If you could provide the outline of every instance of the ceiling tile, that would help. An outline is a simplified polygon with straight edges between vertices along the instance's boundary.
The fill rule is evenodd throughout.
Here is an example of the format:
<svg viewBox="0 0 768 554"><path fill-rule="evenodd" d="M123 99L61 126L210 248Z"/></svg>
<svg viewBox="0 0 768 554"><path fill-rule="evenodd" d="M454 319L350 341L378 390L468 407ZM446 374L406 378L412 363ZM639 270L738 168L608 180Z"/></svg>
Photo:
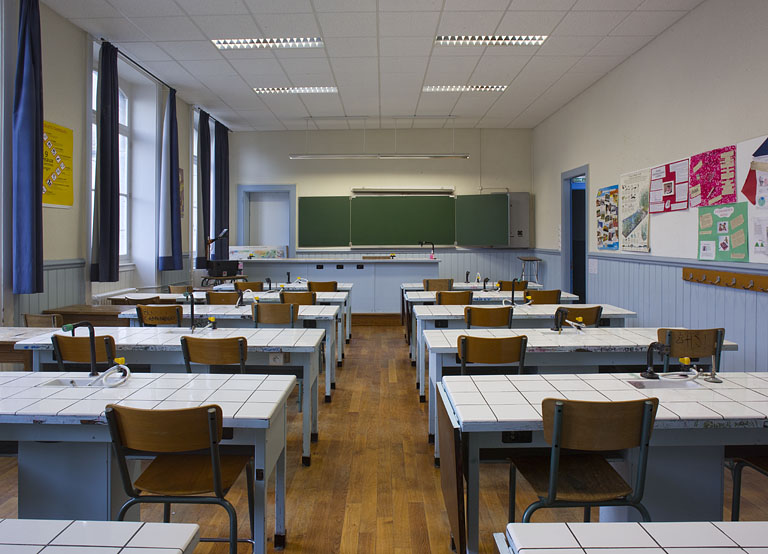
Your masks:
<svg viewBox="0 0 768 554"><path fill-rule="evenodd" d="M451 12L443 13L438 26L437 35L490 35L494 33L499 23L504 15L503 11L481 11L477 12Z"/></svg>
<svg viewBox="0 0 768 554"><path fill-rule="evenodd" d="M547 39L539 49L536 55L584 55L596 46L602 38L598 36L552 36Z"/></svg>
<svg viewBox="0 0 768 554"><path fill-rule="evenodd" d="M335 94L310 94L308 95L302 95L303 102L312 117L343 116L344 112L339 95Z"/></svg>
<svg viewBox="0 0 768 554"><path fill-rule="evenodd" d="M259 108L264 111L268 111L263 104L258 95L254 93L251 87L244 86L230 89L224 92L219 91L221 96L228 105L239 112L243 110L252 110Z"/></svg>
<svg viewBox="0 0 768 554"><path fill-rule="evenodd" d="M316 12L376 12L376 0L314 0L313 4Z"/></svg>
<svg viewBox="0 0 768 554"><path fill-rule="evenodd" d="M99 18L77 19L71 19L73 24L83 29L95 37L102 37L109 41L116 42L146 41L150 40L145 33L131 22L123 18Z"/></svg>
<svg viewBox="0 0 768 554"><path fill-rule="evenodd" d="M510 0L485 0L481 2L476 2L469 6L465 0L446 0L443 8L445 12L452 11L466 11L471 10L472 12L485 11L502 11L506 10Z"/></svg>
<svg viewBox="0 0 768 554"><path fill-rule="evenodd" d="M168 61L172 58L156 44L151 42L122 42L115 44L119 50L125 52L135 59L142 61Z"/></svg>
<svg viewBox="0 0 768 554"><path fill-rule="evenodd" d="M567 13L562 11L510 11L503 17L498 29L498 34L503 35L551 35L554 29Z"/></svg>
<svg viewBox="0 0 768 554"><path fill-rule="evenodd" d="M402 12L407 11L440 11L442 8L443 0L379 0L379 11L383 12L390 11L398 11Z"/></svg>
<svg viewBox="0 0 768 554"><path fill-rule="evenodd" d="M122 15L129 18L138 17L154 17L184 15L184 13L173 0L108 0L112 6L116 8Z"/></svg>
<svg viewBox="0 0 768 554"><path fill-rule="evenodd" d="M188 15L228 15L249 14L248 10L242 0L217 0L213 2L210 0L175 0Z"/></svg>
<svg viewBox="0 0 768 554"><path fill-rule="evenodd" d="M450 115L452 110L461 93L436 92L438 93L422 93L419 100L416 112L417 115Z"/></svg>
<svg viewBox="0 0 768 554"><path fill-rule="evenodd" d="M618 55L629 56L641 48L655 37L651 36L637 36L630 37L608 36L601 40L589 54L592 55Z"/></svg>
<svg viewBox="0 0 768 554"><path fill-rule="evenodd" d="M675 22L686 14L686 12L680 11L649 11L645 12L635 12L631 14L614 29L610 34L618 36L629 36L658 35Z"/></svg>
<svg viewBox="0 0 768 554"><path fill-rule="evenodd" d="M301 13L299 14L260 14L255 17L257 23L266 37L316 37L321 34L313 13Z"/></svg>
<svg viewBox="0 0 768 554"><path fill-rule="evenodd" d="M334 73L338 74L351 73L359 71L373 70L378 71L378 62L376 57L361 57L351 58L331 59L331 63Z"/></svg>
<svg viewBox="0 0 768 554"><path fill-rule="evenodd" d="M616 11L605 11L603 12L571 12L566 15L554 31L558 35L584 36L588 35L603 36L609 34L622 20L626 18L628 12Z"/></svg>
<svg viewBox="0 0 768 554"><path fill-rule="evenodd" d="M577 0L512 0L509 10L519 11L520 10L543 11L547 11L570 10Z"/></svg>
<svg viewBox="0 0 768 554"><path fill-rule="evenodd" d="M293 118L306 117L309 115L304 105L299 97L305 95L283 94L275 94L271 95L261 95L260 98L278 118L285 117Z"/></svg>
<svg viewBox="0 0 768 554"><path fill-rule="evenodd" d="M244 0L247 6L254 14L267 13L310 13L312 10L311 0Z"/></svg>
<svg viewBox="0 0 768 554"><path fill-rule="evenodd" d="M491 47L481 46L445 46L436 44L431 54L436 57L451 56L473 56L477 58L489 50L496 49Z"/></svg>
<svg viewBox="0 0 768 554"><path fill-rule="evenodd" d="M703 0L646 0L639 6L638 10L691 10L703 2Z"/></svg>
<svg viewBox="0 0 768 554"><path fill-rule="evenodd" d="M271 49L252 48L252 49L221 50L220 53L225 59L232 60L261 59L273 59L275 56L275 52Z"/></svg>
<svg viewBox="0 0 768 554"><path fill-rule="evenodd" d="M501 93L496 94L492 93L463 93L454 107L454 113L462 114L462 116L469 116L482 117L496 100L497 100Z"/></svg>
<svg viewBox="0 0 768 554"><path fill-rule="evenodd" d="M418 95L421 89L424 78L424 74L394 73L381 75L380 84L381 94L389 93L394 90L403 90L409 93Z"/></svg>
<svg viewBox="0 0 768 554"><path fill-rule="evenodd" d="M504 58L483 56L469 79L469 84L487 84L493 82L500 84L506 84L510 83L529 61L531 56L517 56Z"/></svg>
<svg viewBox="0 0 768 554"><path fill-rule="evenodd" d="M379 36L384 37L422 37L426 34L434 36L440 16L439 12L391 12L391 13L379 13Z"/></svg>
<svg viewBox="0 0 768 554"><path fill-rule="evenodd" d="M318 13L317 18L320 24L323 37L356 37L377 36L376 13Z"/></svg>
<svg viewBox="0 0 768 554"><path fill-rule="evenodd" d="M379 101L378 94L374 95L363 96L356 94L351 94L347 96L342 94L341 97L346 114L351 115L378 115L379 111Z"/></svg>
<svg viewBox="0 0 768 554"><path fill-rule="evenodd" d="M345 57L374 56L378 56L378 45L375 37L331 37L324 39L326 52L331 57Z"/></svg>
<svg viewBox="0 0 768 554"><path fill-rule="evenodd" d="M192 19L209 39L222 38L259 38L265 36L259 30L251 16L235 15L210 15L206 16L194 16Z"/></svg>
<svg viewBox="0 0 768 554"><path fill-rule="evenodd" d="M276 59L272 58L267 59L233 60L230 62L237 72L243 76L268 75L284 75L284 71Z"/></svg>
<svg viewBox="0 0 768 554"><path fill-rule="evenodd" d="M206 37L202 34L189 17L183 16L179 17L140 17L132 18L131 21L148 35L153 40L157 41L180 40L204 40Z"/></svg>
<svg viewBox="0 0 768 554"><path fill-rule="evenodd" d="M505 128L511 123L511 119L507 118L485 117L479 121L477 126L481 128Z"/></svg>
<svg viewBox="0 0 768 554"><path fill-rule="evenodd" d="M281 60L282 67L289 75L293 73L311 73L324 74L330 76L330 67L326 58L297 58L295 59L291 59Z"/></svg>
<svg viewBox="0 0 768 554"><path fill-rule="evenodd" d="M534 56L521 72L527 75L546 75L554 73L560 75L571 68L580 58L576 56Z"/></svg>
<svg viewBox="0 0 768 554"><path fill-rule="evenodd" d="M312 122L317 129L322 130L349 130L349 125L347 121L343 119L319 119L317 120L313 120Z"/></svg>
<svg viewBox="0 0 768 554"><path fill-rule="evenodd" d="M183 41L161 42L155 43L176 60L219 60L223 62L224 59L220 52L210 41L205 40L203 41Z"/></svg>
<svg viewBox="0 0 768 554"><path fill-rule="evenodd" d="M575 64L572 67L570 71L575 72L595 72L605 74L624 61L627 58L623 56L585 56Z"/></svg>
<svg viewBox="0 0 768 554"><path fill-rule="evenodd" d="M120 17L120 13L113 7L104 0L44 0L43 3L65 18L91 18Z"/></svg>
<svg viewBox="0 0 768 554"><path fill-rule="evenodd" d="M308 58L327 58L327 51L323 48L279 48L273 50L275 56L279 59Z"/></svg>
<svg viewBox="0 0 768 554"><path fill-rule="evenodd" d="M631 11L637 8L641 4L643 0L578 0L572 9L575 10L588 10L607 11L614 10Z"/></svg>
<svg viewBox="0 0 768 554"><path fill-rule="evenodd" d="M450 127L449 119L443 118L420 118L416 117L412 122L412 128L430 129L439 129L445 127Z"/></svg>
<svg viewBox="0 0 768 554"><path fill-rule="evenodd" d="M379 58L379 69L382 74L387 73L419 73L423 76L426 70L430 58L424 57L409 57L383 57Z"/></svg>
<svg viewBox="0 0 768 554"><path fill-rule="evenodd" d="M415 114L418 102L418 94L412 94L392 92L388 94L382 94L380 105L382 115L392 116L409 115Z"/></svg>
<svg viewBox="0 0 768 554"><path fill-rule="evenodd" d="M382 56L429 56L433 46L434 38L430 37L413 37L391 38L383 37L379 39L379 54Z"/></svg>
<svg viewBox="0 0 768 554"><path fill-rule="evenodd" d="M226 101L226 94L232 90L239 90L241 91L248 87L247 83L238 75L205 75L204 74L196 77L213 92Z"/></svg>
<svg viewBox="0 0 768 554"><path fill-rule="evenodd" d="M143 62L143 66L171 86L187 88L200 87L202 86L199 80L194 77L184 68L178 63L174 61L155 61L151 62Z"/></svg>
<svg viewBox="0 0 768 554"><path fill-rule="evenodd" d="M179 63L193 75L198 78L210 76L232 76L236 75L236 71L234 69L229 63L213 60L197 60L193 61L182 61Z"/></svg>

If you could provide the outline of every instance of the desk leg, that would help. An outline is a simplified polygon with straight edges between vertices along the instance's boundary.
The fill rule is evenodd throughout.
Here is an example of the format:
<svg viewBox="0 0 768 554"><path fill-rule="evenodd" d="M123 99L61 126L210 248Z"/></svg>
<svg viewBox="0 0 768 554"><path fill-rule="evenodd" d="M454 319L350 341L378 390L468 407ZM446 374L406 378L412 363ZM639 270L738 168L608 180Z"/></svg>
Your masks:
<svg viewBox="0 0 768 554"><path fill-rule="evenodd" d="M429 418L429 437L431 443L433 437L436 433L436 383L441 380L442 370L442 356L433 352L429 352L429 404L428 408ZM423 381L422 386L424 385Z"/></svg>
<svg viewBox="0 0 768 554"><path fill-rule="evenodd" d="M285 513L286 509L286 477L287 473L286 456L286 450L284 446L276 462L275 475L275 530L274 545L275 549L281 549L285 547L286 535ZM287 404L284 404L283 412L284 428L287 428Z"/></svg>
<svg viewBox="0 0 768 554"><path fill-rule="evenodd" d="M406 320L406 342L410 347L411 341L411 320L412 316L411 309L411 303L406 300L405 302Z"/></svg>
<svg viewBox="0 0 768 554"><path fill-rule="evenodd" d="M334 353L336 349L336 345L337 341L335 335L335 320L328 320L320 322L325 333L325 403L331 402L331 391L335 386L335 372Z"/></svg>
<svg viewBox="0 0 768 554"><path fill-rule="evenodd" d="M268 489L268 473L266 469L266 460L267 436L261 429L260 440L264 442L254 448L254 466L255 470L254 487L254 500L253 529L254 535L253 554L263 554L267 552L266 522L266 512L268 501L267 495ZM278 460L276 475L275 507L276 511L276 536L278 532L278 516L282 502L284 511L285 493L280 497L279 481L280 477L280 464ZM283 446L281 457L285 457L285 446ZM284 540L284 529L283 531L283 542Z"/></svg>
<svg viewBox="0 0 768 554"><path fill-rule="evenodd" d="M319 387L319 373L318 373L321 362L319 351L318 353L315 364L316 369L313 371L312 386L310 391L311 401L312 419L311 442L318 442L318 409Z"/></svg>
<svg viewBox="0 0 768 554"><path fill-rule="evenodd" d="M345 303L346 311L346 343L349 343L352 335L351 332L351 314L352 316L351 307L351 301L349 295Z"/></svg>
<svg viewBox="0 0 768 554"><path fill-rule="evenodd" d="M412 366L416 364L416 343L418 339L418 333L417 329L418 321L415 317L412 316L410 326L411 332L410 330L409 352L409 356ZM417 385L419 381L419 379L417 375Z"/></svg>
<svg viewBox="0 0 768 554"><path fill-rule="evenodd" d="M344 354L344 347L345 341L343 340L344 334L344 322L345 318L342 305L342 308L339 313L339 317L337 321L337 336L339 339L337 342L338 355L337 356L337 366L341 367L343 362Z"/></svg>
<svg viewBox="0 0 768 554"><path fill-rule="evenodd" d="M405 311L405 290L401 288L400 299L400 318L401 326L404 325Z"/></svg>
<svg viewBox="0 0 768 554"><path fill-rule="evenodd" d="M304 392L302 400L302 465L309 466L311 462L311 450L310 452L312 412L311 406L312 402L313 387L317 378L314 370L315 366L317 355L313 353L308 353L304 359L303 368L303 382Z"/></svg>
<svg viewBox="0 0 768 554"><path fill-rule="evenodd" d="M473 433L464 433L463 436L467 445L467 476L466 480L467 484L467 553L477 553L479 546L479 449Z"/></svg>
<svg viewBox="0 0 768 554"><path fill-rule="evenodd" d="M425 402L425 397L423 384L425 380L425 351L424 353L425 343L423 334L424 330L424 319L416 319L416 339L412 341L412 348L415 348L416 355L417 375L417 383L419 386L419 390L420 402Z"/></svg>

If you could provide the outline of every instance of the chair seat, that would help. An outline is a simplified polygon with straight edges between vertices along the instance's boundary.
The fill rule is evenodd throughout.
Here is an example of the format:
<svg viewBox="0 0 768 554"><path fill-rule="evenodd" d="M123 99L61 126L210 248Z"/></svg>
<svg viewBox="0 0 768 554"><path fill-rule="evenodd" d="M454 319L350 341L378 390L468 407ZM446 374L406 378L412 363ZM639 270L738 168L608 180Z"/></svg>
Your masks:
<svg viewBox="0 0 768 554"><path fill-rule="evenodd" d="M213 492L213 482L211 458L210 454L177 456L171 455L159 455L154 459L134 483L135 488L143 492L160 495L177 496L200 494ZM250 460L249 456L241 455L220 455L221 468L222 490L226 492L230 489Z"/></svg>
<svg viewBox="0 0 768 554"><path fill-rule="evenodd" d="M587 502L599 502L624 497L632 493L632 488L626 482L600 454L561 454L558 476L557 494L556 499L562 501ZM550 456L543 457L533 456L513 456L511 461L520 473L529 483L540 498L546 498L548 494L550 470Z"/></svg>

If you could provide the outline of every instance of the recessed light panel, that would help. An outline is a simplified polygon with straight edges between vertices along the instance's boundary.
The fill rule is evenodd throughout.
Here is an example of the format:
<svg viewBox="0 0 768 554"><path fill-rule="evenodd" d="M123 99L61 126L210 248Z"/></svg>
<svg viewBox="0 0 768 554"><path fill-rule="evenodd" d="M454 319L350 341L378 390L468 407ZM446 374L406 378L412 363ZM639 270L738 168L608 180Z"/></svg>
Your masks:
<svg viewBox="0 0 768 554"><path fill-rule="evenodd" d="M507 89L507 85L427 85L423 87L422 92L502 92Z"/></svg>
<svg viewBox="0 0 768 554"><path fill-rule="evenodd" d="M222 39L213 39L212 42L217 48L222 50L235 49L267 48L316 48L324 46L323 39L315 37L302 37L300 38L244 38Z"/></svg>
<svg viewBox="0 0 768 554"><path fill-rule="evenodd" d="M337 87L329 86L317 86L315 87L258 87L253 89L256 94L305 94L328 93L338 93Z"/></svg>
<svg viewBox="0 0 768 554"><path fill-rule="evenodd" d="M540 46L548 37L545 35L526 36L522 35L515 35L511 36L437 36L434 44L444 46Z"/></svg>

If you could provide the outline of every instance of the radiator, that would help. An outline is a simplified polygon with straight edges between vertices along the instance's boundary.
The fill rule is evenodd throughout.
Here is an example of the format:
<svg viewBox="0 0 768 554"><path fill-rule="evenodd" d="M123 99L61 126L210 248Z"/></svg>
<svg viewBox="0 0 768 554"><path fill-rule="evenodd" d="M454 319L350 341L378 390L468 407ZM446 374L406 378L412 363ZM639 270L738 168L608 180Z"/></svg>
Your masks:
<svg viewBox="0 0 768 554"><path fill-rule="evenodd" d="M106 305L110 304L109 299L110 297L120 295L134 293L138 292L136 288L123 288L92 295L92 305Z"/></svg>

